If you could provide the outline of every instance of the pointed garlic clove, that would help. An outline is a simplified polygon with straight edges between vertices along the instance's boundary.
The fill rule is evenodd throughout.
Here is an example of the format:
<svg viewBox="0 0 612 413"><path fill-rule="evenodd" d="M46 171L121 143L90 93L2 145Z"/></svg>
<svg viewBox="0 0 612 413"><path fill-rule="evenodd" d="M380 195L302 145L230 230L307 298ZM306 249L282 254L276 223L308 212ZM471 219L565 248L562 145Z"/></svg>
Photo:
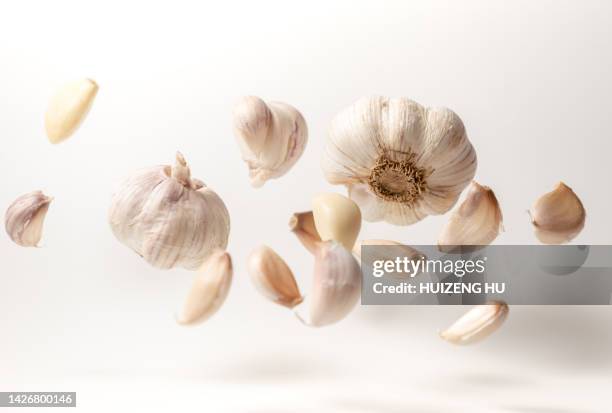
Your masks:
<svg viewBox="0 0 612 413"><path fill-rule="evenodd" d="M176 319L179 324L184 325L193 325L201 323L205 321L218 311L225 300L228 294L232 280L233 272L231 256L226 252L217 248L204 263L196 275L192 287L188 294L182 309Z"/></svg>
<svg viewBox="0 0 612 413"><path fill-rule="evenodd" d="M253 250L249 256L247 267L251 279L258 291L270 300L285 307L292 308L303 300L293 274L291 270L282 258L272 249L264 245L262 245Z"/></svg>
<svg viewBox="0 0 612 413"><path fill-rule="evenodd" d="M87 115L93 103L95 97L98 91L98 86L96 82L90 79L82 79L64 85L52 98L48 107L45 118L45 127L48 138L51 143L56 144L70 137L76 130Z"/></svg>
<svg viewBox="0 0 612 413"><path fill-rule="evenodd" d="M18 198L10 205L5 214L5 229L10 238L17 244L24 247L36 247L41 239L44 221L47 212L50 204L53 198L46 196L40 191L33 191Z"/></svg>
<svg viewBox="0 0 612 413"><path fill-rule="evenodd" d="M475 343L485 338L497 330L506 319L509 311L508 305L501 301L491 301L483 305L478 305L471 309L447 329L440 333L441 338L449 342L462 345Z"/></svg>
<svg viewBox="0 0 612 413"><path fill-rule="evenodd" d="M256 96L246 96L241 99L234 108L233 115L234 133L238 141L243 160L247 163L252 186L260 187L269 179L281 177L296 163L303 153L307 140L307 127L304 119L298 110L287 104L280 102L265 102Z"/></svg>
<svg viewBox="0 0 612 413"><path fill-rule="evenodd" d="M459 207L452 214L448 222L442 232L438 240L438 244L441 250L445 250L445 246L449 247L458 246L475 246L488 245L495 240L502 228L503 216L498 202L494 193L489 187L481 185L473 181L467 192L466 198Z"/></svg>
<svg viewBox="0 0 612 413"><path fill-rule="evenodd" d="M366 240L361 240L355 243L352 253L360 262L361 258L361 246L376 246L380 247L389 246L393 248L377 248L375 259L378 260L388 261L389 260L394 261L399 255L407 257L412 261L423 260L428 259L425 255L419 251L406 245L392 240L370 239ZM389 274L394 278L402 280L415 277L422 273L420 272L413 275L412 277L406 273L393 273Z"/></svg>
<svg viewBox="0 0 612 413"><path fill-rule="evenodd" d="M333 240L338 242L344 246L348 251L351 251L361 228L361 213L359 208L355 202L346 197L336 193L325 193L317 196L312 201L314 221L316 229L322 240L325 241Z"/></svg>
<svg viewBox="0 0 612 413"><path fill-rule="evenodd" d="M573 190L562 182L559 182L554 190L541 196L535 203L531 209L530 213L536 237L544 244L562 244L570 241L580 233L584 226L586 217L586 213L582 203Z"/></svg>
<svg viewBox="0 0 612 413"><path fill-rule="evenodd" d="M289 224L290 230L295 234L306 249L314 255L317 251L318 247L322 240L315 226L314 216L312 211L306 211L308 212L294 213L290 219Z"/></svg>
<svg viewBox="0 0 612 413"><path fill-rule="evenodd" d="M351 253L340 244L334 241L328 241L321 244L315 256L313 284L309 301L309 320L305 321L308 325L317 327L332 324L346 317L359 301L361 289L361 268Z"/></svg>

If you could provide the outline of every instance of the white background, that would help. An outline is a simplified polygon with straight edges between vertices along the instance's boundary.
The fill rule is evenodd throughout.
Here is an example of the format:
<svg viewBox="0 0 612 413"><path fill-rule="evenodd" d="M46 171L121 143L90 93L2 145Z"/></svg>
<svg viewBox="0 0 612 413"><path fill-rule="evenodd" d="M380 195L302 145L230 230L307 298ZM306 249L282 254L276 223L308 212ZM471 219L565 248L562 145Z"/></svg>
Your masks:
<svg viewBox="0 0 612 413"><path fill-rule="evenodd" d="M5 2L0 11L0 207L4 210L17 195L39 188L55 198L47 216L42 249L25 249L0 236L0 391L77 391L80 411L111 411L120 402L126 411L287 412L440 412L445 410L530 413L608 412L612 367L612 311L608 308L514 307L502 330L474 347L455 347L439 339L437 333L467 309L459 307L360 307L340 324L313 330L300 325L289 311L266 302L253 288L243 265L249 251L262 242L274 247L290 264L307 294L313 260L286 228L291 212L309 209L310 197L322 191L345 191L325 183L319 163L331 118L362 95L406 96L428 106L449 106L461 116L480 159L476 180L494 188L503 209L506 229L497 244L535 244L526 211L535 199L562 180L575 190L587 207L587 224L576 243L610 244L610 218L612 51L612 3L604 1L500 1L192 2L63 1ZM183 151L195 175L223 196L232 217L230 248L235 264L235 280L225 305L208 323L192 329L176 326L173 317L191 282L192 274L182 270L156 271L113 238L105 219L110 197L120 180L139 167L171 162L177 149ZM231 131L231 107L244 93L285 101L301 109L311 131L305 154L287 176L252 190ZM91 76L101 87L88 119L70 140L54 147L44 137L43 116L50 95L65 81ZM363 225L362 237L394 239L412 244L434 243L447 217L431 217L408 228L379 223Z"/></svg>

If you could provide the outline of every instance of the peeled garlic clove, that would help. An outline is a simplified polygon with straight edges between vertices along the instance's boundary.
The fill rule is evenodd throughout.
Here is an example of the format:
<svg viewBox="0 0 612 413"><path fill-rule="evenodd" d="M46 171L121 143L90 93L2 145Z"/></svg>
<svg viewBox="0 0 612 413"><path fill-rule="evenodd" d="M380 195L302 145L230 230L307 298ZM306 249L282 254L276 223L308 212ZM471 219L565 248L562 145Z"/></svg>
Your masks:
<svg viewBox="0 0 612 413"><path fill-rule="evenodd" d="M536 237L544 244L562 244L570 241L580 233L584 226L586 217L586 213L582 203L573 190L562 182L559 182L554 190L540 197L531 208L530 213Z"/></svg>
<svg viewBox="0 0 612 413"><path fill-rule="evenodd" d="M71 136L76 130L87 115L93 103L95 97L98 91L98 86L96 82L90 79L83 79L63 85L52 98L48 107L45 118L45 126L47 135L50 142L54 144L61 142Z"/></svg>
<svg viewBox="0 0 612 413"><path fill-rule="evenodd" d="M12 241L21 246L26 247L36 247L41 239L44 220L50 204L53 198L46 196L40 191L33 191L17 198L8 208L5 215L5 229Z"/></svg>
<svg viewBox="0 0 612 413"><path fill-rule="evenodd" d="M230 256L227 252L217 249L211 253L209 257L198 272L181 311L177 316L177 322L182 325L192 325L204 322L217 312L227 297L231 284L233 273L232 261Z"/></svg>
<svg viewBox="0 0 612 413"><path fill-rule="evenodd" d="M451 326L440 334L441 338L449 342L462 345L475 343L487 337L500 327L507 317L509 310L508 305L501 301L491 301L486 304L476 306L470 310L460 318Z"/></svg>
<svg viewBox="0 0 612 413"><path fill-rule="evenodd" d="M252 186L260 187L269 179L281 177L294 165L303 153L307 140L307 127L304 119L298 110L287 104L280 102L265 102L256 96L246 96L241 99L234 109L233 116L234 131L239 144L243 160L247 163Z"/></svg>
<svg viewBox="0 0 612 413"><path fill-rule="evenodd" d="M503 216L498 202L494 193L489 187L481 185L473 181L467 192L466 198L459 207L452 214L448 222L444 228L438 240L438 245L441 247L489 245L498 235L502 228Z"/></svg>
<svg viewBox="0 0 612 413"><path fill-rule="evenodd" d="M446 108L427 108L406 98L391 98L375 96L361 99L341 112L333 119L322 163L323 172L330 183L346 185L349 195L361 208L365 221L383 220L396 225L410 225L430 215L443 214L452 208L463 190L474 177L477 165L476 153L467 136L464 125L458 115Z"/></svg>
<svg viewBox="0 0 612 413"><path fill-rule="evenodd" d="M290 230L297 236L300 241L307 249L310 253L315 254L322 240L315 226L313 211L306 211L308 212L294 213L290 219L289 224Z"/></svg>
<svg viewBox="0 0 612 413"><path fill-rule="evenodd" d="M317 231L323 241L335 240L344 246L347 250L351 251L361 228L361 213L356 203L348 198L336 193L325 193L317 196L312 201L314 221Z"/></svg>
<svg viewBox="0 0 612 413"><path fill-rule="evenodd" d="M309 303L309 319L306 323L311 326L322 326L334 323L346 317L359 301L361 288L361 268L351 253L340 244L334 241L328 241L321 244L315 255L315 259L313 283Z"/></svg>
<svg viewBox="0 0 612 413"><path fill-rule="evenodd" d="M229 214L223 201L215 192L198 180L191 178L190 170L181 154L177 153L175 165L171 167L162 165L140 170L124 181L112 198L109 214L109 223L114 234L118 240L141 256L152 266L163 269L182 267L192 271L198 269L215 248L225 249L228 241L230 226Z"/></svg>
<svg viewBox="0 0 612 413"><path fill-rule="evenodd" d="M267 246L262 245L252 251L248 259L248 272L252 281L260 293L275 303L291 308L302 302L302 297L292 272L286 263L277 253Z"/></svg>

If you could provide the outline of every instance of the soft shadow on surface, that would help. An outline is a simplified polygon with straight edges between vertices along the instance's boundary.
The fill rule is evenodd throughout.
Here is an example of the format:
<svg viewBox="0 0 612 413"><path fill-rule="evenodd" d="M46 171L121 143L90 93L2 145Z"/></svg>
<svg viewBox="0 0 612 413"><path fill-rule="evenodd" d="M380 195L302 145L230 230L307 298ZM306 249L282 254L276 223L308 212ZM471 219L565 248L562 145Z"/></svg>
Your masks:
<svg viewBox="0 0 612 413"><path fill-rule="evenodd" d="M517 406L509 406L505 407L502 407L502 410L513 413L587 413L591 410L581 410L561 408L549 407L539 407Z"/></svg>
<svg viewBox="0 0 612 413"><path fill-rule="evenodd" d="M221 364L207 367L205 377L211 379L234 383L250 383L255 382L259 383L274 382L286 383L306 380L311 381L321 378L329 378L337 375L338 371L335 366L317 360L300 357L292 357L280 354L276 355L270 354L230 361L226 360Z"/></svg>
<svg viewBox="0 0 612 413"><path fill-rule="evenodd" d="M408 412L413 413L440 413L442 410L432 407L424 406L421 404L407 404L403 402L393 402L378 400L370 400L357 397L349 399L341 399L330 402L330 407L333 406L332 411L356 413L404 413Z"/></svg>
<svg viewBox="0 0 612 413"><path fill-rule="evenodd" d="M472 374L468 374L457 378L456 380L466 385L481 388L515 388L529 386L533 386L534 383L524 378L515 377L511 377L505 374L503 375L499 374L485 373L478 374L474 373Z"/></svg>

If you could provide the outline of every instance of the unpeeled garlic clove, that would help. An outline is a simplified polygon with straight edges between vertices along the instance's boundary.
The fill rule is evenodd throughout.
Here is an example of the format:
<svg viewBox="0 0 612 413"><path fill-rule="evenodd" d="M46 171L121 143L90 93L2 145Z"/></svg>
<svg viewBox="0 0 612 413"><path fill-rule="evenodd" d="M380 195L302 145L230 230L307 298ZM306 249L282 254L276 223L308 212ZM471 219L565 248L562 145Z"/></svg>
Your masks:
<svg viewBox="0 0 612 413"><path fill-rule="evenodd" d="M273 250L269 246L262 245L253 250L249 256L247 268L252 281L256 287L265 297L278 304L291 308L302 302L302 297L293 274L291 270L282 258Z"/></svg>
<svg viewBox="0 0 612 413"><path fill-rule="evenodd" d="M324 193L315 197L312 202L314 222L317 231L323 241L335 240L344 246L349 251L351 251L361 228L361 213L359 208L355 202L346 197L336 193Z"/></svg>
<svg viewBox="0 0 612 413"><path fill-rule="evenodd" d="M509 311L508 305L501 301L491 301L482 305L478 305L471 309L447 329L440 333L441 338L449 342L462 345L475 343L485 338L497 330L506 319Z"/></svg>
<svg viewBox="0 0 612 413"><path fill-rule="evenodd" d="M586 213L582 203L573 190L562 182L559 182L553 191L545 194L538 199L530 210L530 213L536 237L544 244L562 244L570 241L580 233L584 226L586 217Z"/></svg>
<svg viewBox="0 0 612 413"><path fill-rule="evenodd" d="M252 186L260 187L269 179L281 177L294 165L303 153L307 140L307 127L304 119L298 110L291 106L281 102L265 102L256 96L246 96L239 101L233 112L233 119L234 131L239 144L243 160L247 163Z"/></svg>
<svg viewBox="0 0 612 413"><path fill-rule="evenodd" d="M48 138L51 143L56 144L70 137L76 130L87 115L92 105L99 88L96 82L90 79L82 79L66 84L57 91L50 101L45 118L45 127Z"/></svg>
<svg viewBox="0 0 612 413"><path fill-rule="evenodd" d="M346 317L359 301L361 286L361 268L351 253L340 244L334 241L328 241L320 244L315 257L313 284L309 300L309 320L304 322L315 327L332 324Z"/></svg>
<svg viewBox="0 0 612 413"><path fill-rule="evenodd" d="M495 240L502 228L503 216L498 202L494 193L489 187L481 185L473 181L467 192L466 198L459 207L452 214L448 222L444 228L438 240L438 244L443 251L445 246L451 247L456 246L475 246L488 245Z"/></svg>
<svg viewBox="0 0 612 413"><path fill-rule="evenodd" d="M315 226L314 216L312 211L308 211L306 212L295 213L290 217L289 226L290 230L297 236L301 243L305 246L307 250L313 254L315 254L322 240Z"/></svg>
<svg viewBox="0 0 612 413"><path fill-rule="evenodd" d="M192 325L204 322L217 312L227 297L231 284L233 274L233 270L231 256L227 252L217 249L213 251L197 273L182 309L175 320L182 325Z"/></svg>
<svg viewBox="0 0 612 413"><path fill-rule="evenodd" d="M36 247L41 239L44 220L50 204L53 198L46 196L40 191L33 191L17 198L8 208L5 215L5 229L10 238L17 244L24 247Z"/></svg>
<svg viewBox="0 0 612 413"><path fill-rule="evenodd" d="M394 261L400 254L407 257L412 261L423 260L427 259L425 255L419 251L413 248L399 242L390 240L372 239L365 240L361 240L355 243L352 253L359 260L361 260L361 246L377 246L381 247L386 246L390 246L394 248L376 248L376 254L375 260ZM403 279L412 278L408 273L391 273L398 279ZM412 275L412 277L419 275L421 272Z"/></svg>

